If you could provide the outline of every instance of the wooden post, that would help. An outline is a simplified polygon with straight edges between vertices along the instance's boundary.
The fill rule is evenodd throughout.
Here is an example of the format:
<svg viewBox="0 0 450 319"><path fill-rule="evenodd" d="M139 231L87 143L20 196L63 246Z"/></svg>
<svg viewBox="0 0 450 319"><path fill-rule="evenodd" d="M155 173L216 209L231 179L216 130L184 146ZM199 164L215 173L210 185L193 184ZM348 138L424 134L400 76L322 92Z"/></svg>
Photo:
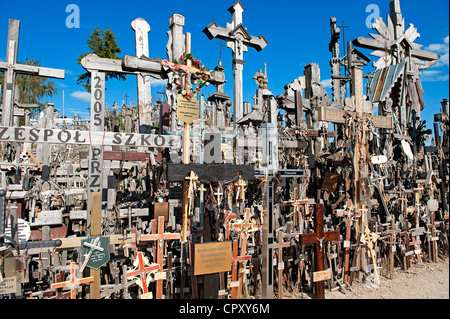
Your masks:
<svg viewBox="0 0 450 319"><path fill-rule="evenodd" d="M102 223L101 218L102 192L96 192L91 194L91 231L90 229L91 236L100 236L102 232L101 225ZM100 299L100 287L101 279L100 275L101 269L95 270L97 269L90 268L90 276L93 277L93 281L90 285L90 299Z"/></svg>

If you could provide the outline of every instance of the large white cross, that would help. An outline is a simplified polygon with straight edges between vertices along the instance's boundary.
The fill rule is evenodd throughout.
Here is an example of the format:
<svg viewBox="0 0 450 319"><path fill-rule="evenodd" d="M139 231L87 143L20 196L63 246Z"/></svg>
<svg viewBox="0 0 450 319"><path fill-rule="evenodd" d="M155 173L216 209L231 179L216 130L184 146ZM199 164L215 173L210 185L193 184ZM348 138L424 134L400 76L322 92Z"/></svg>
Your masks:
<svg viewBox="0 0 450 319"><path fill-rule="evenodd" d="M5 62L0 62L0 71L4 71L3 105L2 103L2 126L13 126L13 116L15 81L16 74L22 74L33 75L50 78L65 79L65 70L55 69L28 65L18 64L17 61L18 47L20 24L19 20L9 19L9 25L8 38Z"/></svg>

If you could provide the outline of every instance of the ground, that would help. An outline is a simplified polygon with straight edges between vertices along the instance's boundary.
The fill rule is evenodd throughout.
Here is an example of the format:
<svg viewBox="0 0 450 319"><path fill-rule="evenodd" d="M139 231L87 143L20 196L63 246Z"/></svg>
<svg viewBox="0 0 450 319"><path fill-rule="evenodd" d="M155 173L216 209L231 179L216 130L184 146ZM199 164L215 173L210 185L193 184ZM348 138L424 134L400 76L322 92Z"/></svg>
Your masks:
<svg viewBox="0 0 450 319"><path fill-rule="evenodd" d="M444 260L440 259L438 263L432 263L424 262L420 264L414 264L409 270L405 271L399 268L394 271L394 279L390 279L382 275L380 277L380 284L378 288L371 282L363 282L359 281L353 282L351 287L352 291L347 290L345 294L338 290L333 291L325 290L325 299L450 299L449 294L449 259L447 256ZM290 296L287 298L302 298L299 296ZM307 294L304 298L310 298L312 295Z"/></svg>

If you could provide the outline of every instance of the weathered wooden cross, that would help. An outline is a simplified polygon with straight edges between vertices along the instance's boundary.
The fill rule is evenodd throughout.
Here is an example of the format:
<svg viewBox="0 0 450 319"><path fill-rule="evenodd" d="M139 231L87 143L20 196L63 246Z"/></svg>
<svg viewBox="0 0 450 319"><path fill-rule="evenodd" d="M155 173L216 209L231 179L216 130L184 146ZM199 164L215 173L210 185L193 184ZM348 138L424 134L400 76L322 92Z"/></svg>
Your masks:
<svg viewBox="0 0 450 319"><path fill-rule="evenodd" d="M20 21L11 19L9 21L8 39L5 62L0 62L0 71L4 71L3 105L2 103L2 127L8 127L13 126L14 105L15 75L20 74L32 75L50 78L65 79L65 70L55 69L28 65L18 64L17 61L19 38Z"/></svg>
<svg viewBox="0 0 450 319"><path fill-rule="evenodd" d="M323 281L331 278L328 270L324 270L324 243L329 241L338 240L340 236L338 231L324 231L324 227L323 204L315 204L315 217L314 221L315 225L315 233L308 233L299 235L300 244L312 244L315 246L314 263L315 267L313 275L313 280L315 283L315 290L314 295L316 299L325 299L325 291Z"/></svg>
<svg viewBox="0 0 450 319"><path fill-rule="evenodd" d="M258 52L265 48L268 43L264 36L255 37L250 35L247 30L242 24L242 14L245 9L241 2L238 0L227 10L232 14L232 22L227 24L226 28L219 27L215 21L214 21L202 31L207 35L209 40L216 38L227 41L227 47L231 48L233 52L232 63L233 63L234 93L234 108L233 119L234 125L236 128L237 123L243 116L243 67L245 63L243 59L243 55L248 46L255 48Z"/></svg>

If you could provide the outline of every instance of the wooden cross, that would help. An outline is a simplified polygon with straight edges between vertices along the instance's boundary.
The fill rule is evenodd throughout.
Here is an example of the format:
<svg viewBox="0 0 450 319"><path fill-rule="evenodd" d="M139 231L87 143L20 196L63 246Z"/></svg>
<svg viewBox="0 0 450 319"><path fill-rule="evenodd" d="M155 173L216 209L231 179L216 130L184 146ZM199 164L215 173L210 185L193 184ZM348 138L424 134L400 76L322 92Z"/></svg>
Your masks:
<svg viewBox="0 0 450 319"><path fill-rule="evenodd" d="M329 231L325 232L324 227L323 204L315 204L315 233L300 234L299 238L300 244L313 244L315 247L315 252L314 256L315 260L315 271L316 273L324 271L324 248L323 244L329 241L338 240L340 236L339 235L339 231ZM316 299L325 299L325 292L324 285L322 280L315 282L315 295L314 293Z"/></svg>
<svg viewBox="0 0 450 319"><path fill-rule="evenodd" d="M404 221L405 229L403 232L399 232L401 236L404 236L404 244L401 248L404 259L404 268L407 269L411 267L411 260L410 255L414 252L410 251L410 235L409 222L410 221L406 220Z"/></svg>
<svg viewBox="0 0 450 319"><path fill-rule="evenodd" d="M380 235L371 233L367 225L365 228L365 234L361 236L360 240L362 243L367 245L369 249L369 254L371 255L374 268L375 281L379 286L379 279L377 265L376 259L376 255L373 248L373 243L379 239Z"/></svg>
<svg viewBox="0 0 450 319"><path fill-rule="evenodd" d="M141 235L140 241L157 241L157 263L159 264L159 268L158 272L161 273L163 272L164 254L164 242L168 240L180 240L181 238L180 233L164 233L164 216L158 216L158 233L156 234L145 235ZM156 299L162 299L163 282L162 281L164 278L157 280L157 294Z"/></svg>
<svg viewBox="0 0 450 319"><path fill-rule="evenodd" d="M205 188L203 183L201 183L197 190L200 192L200 208L199 206L200 214L200 226L203 227L203 223L204 207L204 193L205 193L207 189Z"/></svg>
<svg viewBox="0 0 450 319"><path fill-rule="evenodd" d="M241 233L241 249L240 253L241 255L245 255L246 254L247 246L247 242L249 234L250 233L248 232L253 230L253 225L250 221L250 220L252 216L250 207L246 209L245 217L243 221L232 224L232 227Z"/></svg>
<svg viewBox="0 0 450 319"><path fill-rule="evenodd" d="M75 272L76 272L75 266L76 268L76 264L75 262L71 262L70 267L70 280L65 282L55 283L51 285L51 289L56 289L66 287L70 287L71 291L71 299L76 299L77 289L80 284L85 284L90 283L94 281L94 277L89 277L78 279L77 280Z"/></svg>
<svg viewBox="0 0 450 319"><path fill-rule="evenodd" d="M186 242L187 240L189 230L188 227L188 217L193 209L194 193L196 189L196 182L198 181L198 177L192 169L189 174L189 176L185 177L185 181L183 182L182 193L183 191L182 214L182 225L181 238L182 242Z"/></svg>
<svg viewBox="0 0 450 319"><path fill-rule="evenodd" d="M349 271L350 251L351 228L352 222L352 217L361 217L361 212L355 210L355 209L350 198L347 202L347 210L337 210L336 215L341 217L346 216L346 239L344 243L344 282L348 282Z"/></svg>
<svg viewBox="0 0 450 319"><path fill-rule="evenodd" d="M225 239L228 240L229 240L230 231L230 227L231 219L236 219L237 217L237 215L232 213L232 209L231 211L228 207L224 210L224 214L225 232Z"/></svg>
<svg viewBox="0 0 450 319"><path fill-rule="evenodd" d="M240 295L242 286L242 280L241 275L238 281L237 279L238 267L238 266L240 262L244 262L250 260L252 256L250 255L240 254L243 256L238 256L238 241L233 241L233 250L232 267L233 265L232 272L232 281L230 285L232 289L232 294L231 298L234 299L240 299Z"/></svg>
<svg viewBox="0 0 450 319"><path fill-rule="evenodd" d="M414 246L414 254L415 254L417 258L420 263L422 262L421 253L421 248L420 246L421 242L419 238L419 236L412 236L413 240L410 243L411 246Z"/></svg>
<svg viewBox="0 0 450 319"><path fill-rule="evenodd" d="M305 205L305 214L307 210L309 213L309 200L307 199L303 199L299 200L298 197L298 189L294 188L293 200L287 201L283 201L282 204L285 205L292 205L294 209L293 214L293 226L295 227L299 226L300 233L301 232L303 232L303 226L300 209L301 205Z"/></svg>
<svg viewBox="0 0 450 319"><path fill-rule="evenodd" d="M14 102L15 78L17 74L24 74L50 78L65 79L65 70L55 69L28 65L18 64L17 60L19 39L20 21L11 19L9 21L8 38L5 63L0 61L0 71L4 73L3 103L2 108L2 127L8 127L13 126L14 106Z"/></svg>
<svg viewBox="0 0 450 319"><path fill-rule="evenodd" d="M248 46L255 48L258 52L265 48L268 43L264 36L260 35L259 37L251 36L243 25L242 22L242 14L245 9L241 2L238 0L227 10L232 13L232 22L225 28L219 27L215 21L205 28L203 31L207 36L209 40L216 38L223 40L227 42L227 47L231 48L233 52L232 62L233 66L234 88L234 105L235 111L233 115L234 126L236 127L237 123L243 116L243 67L245 62L243 58L244 56L244 52L248 50Z"/></svg>
<svg viewBox="0 0 450 319"><path fill-rule="evenodd" d="M278 297L279 299L283 299L284 295L282 282L284 266L283 255L282 248L286 248L291 246L290 242L285 243L284 241L283 243L283 235L282 231L279 231L277 237L278 242L275 244L273 244L273 248L278 250L277 251L277 255L278 263L277 267L278 273Z"/></svg>
<svg viewBox="0 0 450 319"><path fill-rule="evenodd" d="M156 271L160 270L160 265L154 263L148 267L145 267L144 262L144 258L142 252L138 252L137 256L138 262L138 270L131 271L127 271L127 278L139 275L141 279L143 294L145 296L147 296L148 292L148 285L146 275L148 273L156 272Z"/></svg>
<svg viewBox="0 0 450 319"><path fill-rule="evenodd" d="M431 260L436 263L437 261L437 242L438 238L436 235L436 227L440 226L440 223L435 222L435 212L433 211L434 212L430 212L430 222L431 223L427 224L427 228L430 229L431 234L428 235L428 240L429 244L431 241L431 251L430 256L431 254Z"/></svg>
<svg viewBox="0 0 450 319"><path fill-rule="evenodd" d="M390 237L390 241L388 243L390 248L389 253L389 265L390 279L394 279L394 263L395 259L396 241L396 235L399 231L399 230L395 228L395 220L391 218L390 225L390 229L386 232L389 236Z"/></svg>

